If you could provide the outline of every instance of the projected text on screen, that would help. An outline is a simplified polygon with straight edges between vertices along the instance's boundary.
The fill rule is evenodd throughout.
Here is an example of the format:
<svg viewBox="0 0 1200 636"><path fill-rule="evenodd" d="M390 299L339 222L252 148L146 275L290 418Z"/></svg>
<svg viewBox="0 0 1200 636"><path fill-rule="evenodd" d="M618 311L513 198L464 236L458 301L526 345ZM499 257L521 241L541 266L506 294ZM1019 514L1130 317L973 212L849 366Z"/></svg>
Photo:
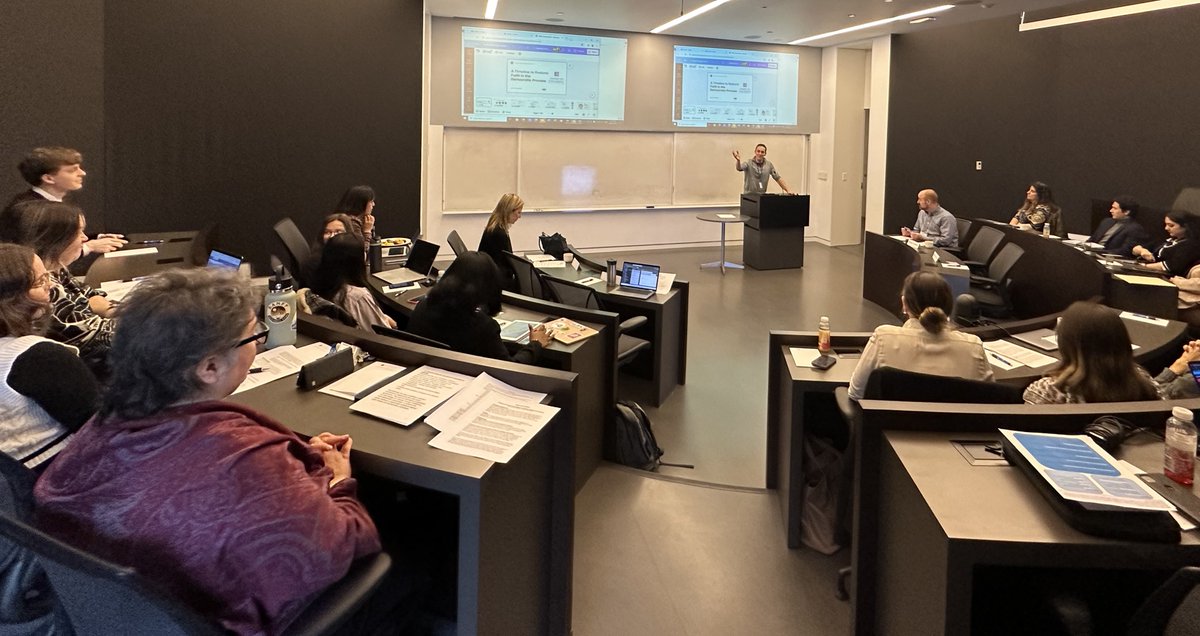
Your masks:
<svg viewBox="0 0 1200 636"><path fill-rule="evenodd" d="M551 121L584 122L620 121L624 119L624 98L627 39L595 36L468 27L462 27L462 117L468 121L519 122Z"/></svg>
<svg viewBox="0 0 1200 636"><path fill-rule="evenodd" d="M799 56L795 54L685 46L674 46L673 99L673 123L681 127L737 127L754 128L776 126L794 126L797 122L797 91Z"/></svg>

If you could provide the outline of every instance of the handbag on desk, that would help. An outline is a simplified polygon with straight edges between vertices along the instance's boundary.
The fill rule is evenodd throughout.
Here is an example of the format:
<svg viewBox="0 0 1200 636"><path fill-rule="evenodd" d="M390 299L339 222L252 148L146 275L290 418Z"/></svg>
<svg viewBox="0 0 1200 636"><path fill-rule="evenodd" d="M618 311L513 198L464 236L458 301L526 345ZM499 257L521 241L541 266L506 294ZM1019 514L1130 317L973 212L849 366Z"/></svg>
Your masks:
<svg viewBox="0 0 1200 636"><path fill-rule="evenodd" d="M567 250L567 241L561 234L556 232L552 235L547 235L543 232L539 237L539 246L543 253L550 255L561 260L564 254Z"/></svg>

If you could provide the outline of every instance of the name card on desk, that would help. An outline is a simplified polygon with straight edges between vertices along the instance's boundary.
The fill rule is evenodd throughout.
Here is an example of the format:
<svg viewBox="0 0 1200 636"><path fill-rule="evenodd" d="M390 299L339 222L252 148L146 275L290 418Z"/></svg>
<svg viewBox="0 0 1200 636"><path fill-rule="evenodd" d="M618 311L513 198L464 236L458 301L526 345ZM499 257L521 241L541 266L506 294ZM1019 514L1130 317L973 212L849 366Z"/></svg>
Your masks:
<svg viewBox="0 0 1200 636"><path fill-rule="evenodd" d="M1168 320L1144 314L1135 313L1126 311L1122 311L1119 316L1122 318L1137 321L1162 327L1168 326L1169 322Z"/></svg>

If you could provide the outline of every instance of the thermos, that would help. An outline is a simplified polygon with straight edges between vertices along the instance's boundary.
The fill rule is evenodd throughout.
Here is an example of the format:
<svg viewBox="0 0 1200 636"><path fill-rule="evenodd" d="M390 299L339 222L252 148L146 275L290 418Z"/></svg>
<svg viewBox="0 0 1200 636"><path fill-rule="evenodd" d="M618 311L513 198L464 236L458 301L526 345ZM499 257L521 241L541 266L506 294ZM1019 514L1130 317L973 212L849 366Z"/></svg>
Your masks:
<svg viewBox="0 0 1200 636"><path fill-rule="evenodd" d="M267 349L294 344L297 337L297 295L293 287L293 280L285 268L279 267L269 282L268 292L264 299L264 318L269 331L265 345Z"/></svg>
<svg viewBox="0 0 1200 636"><path fill-rule="evenodd" d="M383 271L382 248L381 241L377 238L372 238L368 246L368 252L369 272L376 273Z"/></svg>
<svg viewBox="0 0 1200 636"><path fill-rule="evenodd" d="M616 265L617 261L614 259L607 259L607 282L611 285L617 285L616 274Z"/></svg>

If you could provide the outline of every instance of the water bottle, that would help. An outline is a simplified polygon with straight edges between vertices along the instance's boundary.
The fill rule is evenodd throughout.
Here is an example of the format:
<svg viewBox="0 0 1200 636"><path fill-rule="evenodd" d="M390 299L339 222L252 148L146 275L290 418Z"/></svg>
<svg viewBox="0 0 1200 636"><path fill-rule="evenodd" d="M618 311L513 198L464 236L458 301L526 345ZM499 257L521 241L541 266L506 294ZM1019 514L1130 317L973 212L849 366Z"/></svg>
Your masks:
<svg viewBox="0 0 1200 636"><path fill-rule="evenodd" d="M268 292L264 299L264 318L269 331L266 344L267 349L294 344L297 336L297 295L293 288L293 280L285 268L279 267L269 282Z"/></svg>
<svg viewBox="0 0 1200 636"><path fill-rule="evenodd" d="M1181 484L1190 486L1193 482L1193 477L1197 439L1197 429L1193 422L1192 410L1177 406L1172 409L1172 415L1168 418L1165 431L1164 462L1164 475Z"/></svg>
<svg viewBox="0 0 1200 636"><path fill-rule="evenodd" d="M821 316L819 320L817 343L818 350L821 356L828 356L831 350L831 335L829 318L826 316Z"/></svg>
<svg viewBox="0 0 1200 636"><path fill-rule="evenodd" d="M1043 238L1050 238L1051 234L1050 225L1048 219L1043 225Z"/></svg>
<svg viewBox="0 0 1200 636"><path fill-rule="evenodd" d="M369 272L376 273L383 271L382 246L379 238L372 238L368 245L368 252Z"/></svg>
<svg viewBox="0 0 1200 636"><path fill-rule="evenodd" d="M607 281L610 286L617 284L616 277L616 265L617 261L614 259L607 259Z"/></svg>

